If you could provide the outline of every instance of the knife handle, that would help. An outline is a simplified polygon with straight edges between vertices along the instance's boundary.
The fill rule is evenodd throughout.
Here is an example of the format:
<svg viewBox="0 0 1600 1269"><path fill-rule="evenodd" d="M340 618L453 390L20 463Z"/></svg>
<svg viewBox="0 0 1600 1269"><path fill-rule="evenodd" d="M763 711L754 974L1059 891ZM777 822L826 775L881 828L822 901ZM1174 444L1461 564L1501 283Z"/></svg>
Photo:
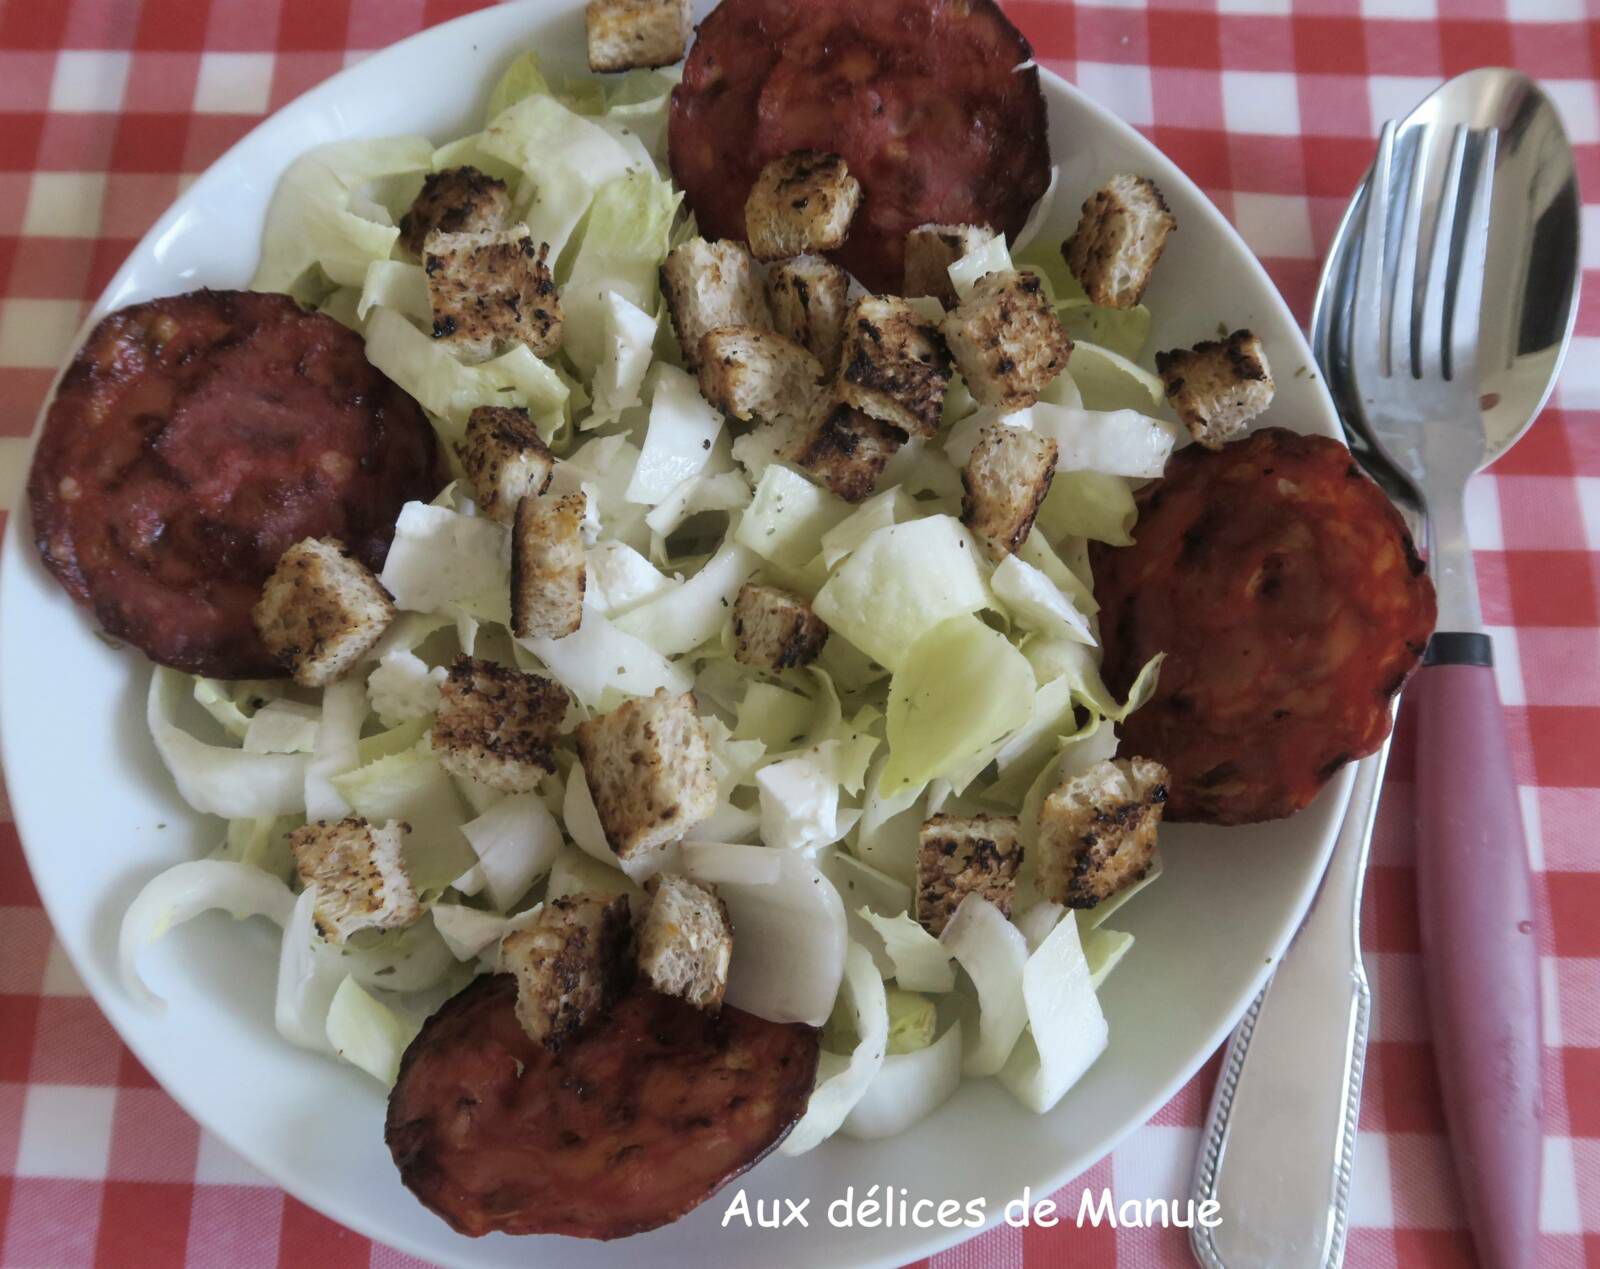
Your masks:
<svg viewBox="0 0 1600 1269"><path fill-rule="evenodd" d="M1335 1269L1342 1261L1370 1007L1370 992L1361 961L1359 923L1362 882L1389 745L1357 763L1355 782L1330 861L1309 913L1268 984L1253 1003L1230 1040L1199 1149L1192 1191L1195 1202L1216 1201L1221 1223L1209 1229L1197 1222L1191 1233L1191 1248L1206 1269Z"/></svg>
<svg viewBox="0 0 1600 1269"><path fill-rule="evenodd" d="M1536 1262L1542 1149L1540 987L1530 867L1487 635L1436 633L1409 690L1418 713L1417 792L1417 877L1419 921L1434 1048L1457 1175L1480 1260L1486 1269L1532 1269Z"/></svg>

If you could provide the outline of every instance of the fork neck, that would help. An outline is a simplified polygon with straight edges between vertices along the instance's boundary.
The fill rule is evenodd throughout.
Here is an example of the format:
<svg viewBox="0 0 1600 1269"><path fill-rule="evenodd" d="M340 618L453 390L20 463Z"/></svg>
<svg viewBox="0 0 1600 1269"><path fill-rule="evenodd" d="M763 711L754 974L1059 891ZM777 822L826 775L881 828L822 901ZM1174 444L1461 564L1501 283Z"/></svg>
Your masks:
<svg viewBox="0 0 1600 1269"><path fill-rule="evenodd" d="M1428 524L1427 544L1429 573L1436 588L1438 600L1438 627L1439 631L1478 632L1483 627L1474 562L1467 531L1464 488L1456 488L1439 495L1431 491L1427 500Z"/></svg>

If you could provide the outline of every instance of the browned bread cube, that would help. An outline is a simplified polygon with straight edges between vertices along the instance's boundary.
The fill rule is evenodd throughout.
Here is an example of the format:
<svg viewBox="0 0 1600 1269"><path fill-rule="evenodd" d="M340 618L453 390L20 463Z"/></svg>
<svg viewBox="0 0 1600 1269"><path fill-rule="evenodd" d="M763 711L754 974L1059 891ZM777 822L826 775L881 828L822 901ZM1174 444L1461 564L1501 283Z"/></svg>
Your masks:
<svg viewBox="0 0 1600 1269"><path fill-rule="evenodd" d="M823 374L822 365L804 347L774 332L750 327L719 327L707 333L701 341L698 359L698 381L701 393L709 402L736 418L747 421L757 415L767 419L804 417L820 393L819 382Z"/></svg>
<svg viewBox="0 0 1600 1269"><path fill-rule="evenodd" d="M1059 453L1058 442L1027 429L996 422L983 428L962 472L964 491L961 518L979 539L992 559L999 561L1018 550L1027 539L1052 482Z"/></svg>
<svg viewBox="0 0 1600 1269"><path fill-rule="evenodd" d="M474 498L485 515L507 525L514 520L518 504L524 497L543 493L553 474L556 460L529 419L526 409L498 406L477 406L469 416L463 441L456 448L472 488Z"/></svg>
<svg viewBox="0 0 1600 1269"><path fill-rule="evenodd" d="M829 629L802 598L780 588L748 582L740 588L734 608L735 659L743 664L762 669L776 670L806 666L817 657L828 637Z"/></svg>
<svg viewBox="0 0 1600 1269"><path fill-rule="evenodd" d="M891 296L863 296L852 308L846 320L838 384L839 395L847 404L912 436L932 437L939 428L944 394L951 374L948 351L936 326L922 318L906 300Z"/></svg>
<svg viewBox="0 0 1600 1269"><path fill-rule="evenodd" d="M1157 762L1137 757L1127 760L1103 761L1052 791L1041 808L1039 827L1038 885L1046 899L1075 908L1091 908L1144 877L1151 864L1167 793L1168 771Z"/></svg>
<svg viewBox="0 0 1600 1269"><path fill-rule="evenodd" d="M847 502L858 503L871 496L887 463L906 441L905 433L838 400L825 397L784 448L784 457L813 479Z"/></svg>
<svg viewBox="0 0 1600 1269"><path fill-rule="evenodd" d="M682 877L662 873L646 882L652 899L639 929L638 968L656 991L681 998L700 1009L718 1012L724 997L733 944L731 924L726 906L714 891Z"/></svg>
<svg viewBox="0 0 1600 1269"><path fill-rule="evenodd" d="M608 844L621 859L631 859L681 837L692 827L710 816L717 807L717 785L712 773L709 737L696 711L693 693L671 696L662 688L653 697L632 699L611 712L580 724L576 733L577 748Z"/></svg>
<svg viewBox="0 0 1600 1269"><path fill-rule="evenodd" d="M920 831L914 917L934 936L940 935L964 898L973 893L994 904L1004 915L1009 916L1023 852L1019 840L1019 826L1016 818L982 815L967 817L939 814L924 822Z"/></svg>
<svg viewBox="0 0 1600 1269"><path fill-rule="evenodd" d="M768 162L754 183L745 205L746 234L753 254L764 261L836 249L844 243L861 196L861 184L850 174L845 160L840 155L810 151L797 151Z"/></svg>
<svg viewBox="0 0 1600 1269"><path fill-rule="evenodd" d="M252 611L253 622L269 652L291 670L296 682L308 687L321 687L341 677L374 646L397 613L391 597L372 573L334 540L307 538L284 551Z"/></svg>
<svg viewBox="0 0 1600 1269"><path fill-rule="evenodd" d="M511 196L506 183L470 166L462 166L429 174L424 181L421 190L400 223L402 245L413 254L421 256L427 236L436 230L452 233L480 233L503 229L509 220L512 208Z"/></svg>
<svg viewBox="0 0 1600 1269"><path fill-rule="evenodd" d="M949 266L995 238L995 231L983 226L926 224L910 230L906 235L903 294L908 297L932 296L948 307L954 306L959 299L949 276Z"/></svg>
<svg viewBox="0 0 1600 1269"><path fill-rule="evenodd" d="M833 373L838 367L848 300L849 277L845 270L820 256L803 255L774 264L768 271L766 287L774 326L778 333L802 345L821 363L825 373Z"/></svg>
<svg viewBox="0 0 1600 1269"><path fill-rule="evenodd" d="M1116 176L1084 203L1080 222L1074 235L1063 244L1062 253L1071 271L1095 305L1123 309L1139 304L1168 237L1177 224L1158 188L1146 178L1125 174Z"/></svg>
<svg viewBox="0 0 1600 1269"><path fill-rule="evenodd" d="M342 944L353 933L369 929L392 929L409 925L421 916L422 910L417 894L404 866L402 847L406 826L393 820L377 828L364 819L352 817L337 822L319 821L301 826L289 835L290 850L303 885L317 888L312 917L319 934L329 943Z"/></svg>
<svg viewBox="0 0 1600 1269"><path fill-rule="evenodd" d="M462 656L455 660L441 688L441 699L432 734L432 746L441 764L451 772L509 794L536 790L544 774L556 770L552 748L569 703L568 694L558 683L490 661Z"/></svg>
<svg viewBox="0 0 1600 1269"><path fill-rule="evenodd" d="M1222 341L1203 341L1190 349L1156 353L1156 367L1166 386L1167 398L1195 440L1210 449L1219 449L1228 441L1243 434L1249 422L1268 408L1276 389L1260 338L1247 330L1237 330Z"/></svg>
<svg viewBox="0 0 1600 1269"><path fill-rule="evenodd" d="M691 0L588 0L585 13L589 70L599 73L617 72L637 68L655 68L672 64L683 58L692 27Z"/></svg>
<svg viewBox="0 0 1600 1269"><path fill-rule="evenodd" d="M719 327L771 327L766 302L752 256L743 243L723 240L712 242L694 237L671 250L659 271L661 284L687 368L696 369L700 343L706 332Z"/></svg>
<svg viewBox="0 0 1600 1269"><path fill-rule="evenodd" d="M628 897L579 893L550 900L540 907L532 923L506 934L500 945L502 965L518 979L516 1016L530 1038L554 1051L588 1025L600 1020L627 987L632 975L632 929Z"/></svg>
<svg viewBox="0 0 1600 1269"><path fill-rule="evenodd" d="M587 581L586 551L581 532L588 499L581 491L554 499L527 495L517 506L512 535L511 600L512 632L516 638L562 638L580 629Z"/></svg>
<svg viewBox="0 0 1600 1269"><path fill-rule="evenodd" d="M1044 292L1040 278L1035 273L1016 271L986 274L943 322L941 329L951 353L976 402L1009 413L1031 406L1067 364L1073 343Z"/></svg>
<svg viewBox="0 0 1600 1269"><path fill-rule="evenodd" d="M563 311L548 262L548 245L535 243L525 224L505 230L468 233L433 232L425 241L423 255L432 312L434 337L472 360L484 360L523 343L538 357L549 357L560 347L563 331Z"/></svg>

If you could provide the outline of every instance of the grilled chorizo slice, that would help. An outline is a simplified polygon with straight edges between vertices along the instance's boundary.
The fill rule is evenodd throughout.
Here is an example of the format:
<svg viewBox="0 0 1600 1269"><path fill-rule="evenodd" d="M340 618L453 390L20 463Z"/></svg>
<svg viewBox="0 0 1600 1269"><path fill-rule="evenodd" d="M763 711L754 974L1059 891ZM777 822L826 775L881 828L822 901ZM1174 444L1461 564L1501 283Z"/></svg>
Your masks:
<svg viewBox="0 0 1600 1269"><path fill-rule="evenodd" d="M845 245L829 254L875 292L898 292L901 284L906 232L926 223L982 225L1015 237L1050 181L1047 110L1029 45L992 0L724 0L700 26L680 83L673 91L668 133L670 165L705 237L743 239L745 201L766 162L803 149L841 155L864 191Z"/></svg>
<svg viewBox="0 0 1600 1269"><path fill-rule="evenodd" d="M813 1027L767 1022L730 1006L713 1016L638 983L603 1020L553 1053L529 1038L515 1018L516 982L509 974L479 977L433 1016L407 1051L389 1101L386 1138L407 1188L460 1233L475 1236L494 1231L614 1239L655 1228L679 1218L759 1160L782 1140L807 1106L818 1062L819 1034Z"/></svg>
<svg viewBox="0 0 1600 1269"><path fill-rule="evenodd" d="M73 597L91 607L107 633L178 669L221 678L267 678L287 673L262 644L251 621L251 608L283 550L305 538L337 537L374 571L381 568L403 503L433 498L445 480L434 432L418 404L366 360L362 338L328 316L302 310L288 295L200 290L127 307L103 318L71 363L48 413L28 484L36 545L48 568Z"/></svg>
<svg viewBox="0 0 1600 1269"><path fill-rule="evenodd" d="M1124 726L1123 750L1160 761L1171 771L1166 819L1235 824L1285 817L1305 806L1341 765L1375 751L1390 730L1392 699L1426 647L1436 616L1434 591L1399 513L1337 440L1266 427L1215 452L1195 445L1174 454L1163 477L1139 490L1136 544L1116 549L1097 544L1091 554L1105 650L1106 685L1124 693L1151 655L1167 652L1154 696Z"/></svg>

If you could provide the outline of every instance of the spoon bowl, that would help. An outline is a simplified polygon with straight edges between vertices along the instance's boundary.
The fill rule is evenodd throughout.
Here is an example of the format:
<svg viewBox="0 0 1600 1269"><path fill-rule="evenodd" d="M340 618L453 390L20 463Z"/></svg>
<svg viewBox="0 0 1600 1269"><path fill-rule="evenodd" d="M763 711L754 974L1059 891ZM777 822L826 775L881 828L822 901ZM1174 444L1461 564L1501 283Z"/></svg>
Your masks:
<svg viewBox="0 0 1600 1269"><path fill-rule="evenodd" d="M1576 319L1581 271L1579 236L1581 209L1574 158L1561 121L1548 96L1527 76L1505 68L1470 71L1445 83L1398 123L1396 153L1410 154L1425 133L1446 133L1457 124L1499 130L1478 348L1478 369L1482 427L1465 418L1452 444L1466 475L1490 464L1518 439L1537 417L1552 390ZM1314 305L1311 343L1356 448L1365 459L1376 449L1385 460L1367 465L1401 506L1415 509L1422 499L1424 471L1409 456L1413 438L1387 433L1372 422L1354 390L1348 352L1356 260L1368 194L1370 171L1337 228ZM1435 147L1430 162L1442 169L1449 157L1445 147ZM1424 220L1431 222L1438 208L1424 205ZM1403 215L1403 200L1396 200L1394 216ZM1432 188L1439 188L1438 172L1430 172ZM1398 240L1400 226L1396 221L1389 238Z"/></svg>

